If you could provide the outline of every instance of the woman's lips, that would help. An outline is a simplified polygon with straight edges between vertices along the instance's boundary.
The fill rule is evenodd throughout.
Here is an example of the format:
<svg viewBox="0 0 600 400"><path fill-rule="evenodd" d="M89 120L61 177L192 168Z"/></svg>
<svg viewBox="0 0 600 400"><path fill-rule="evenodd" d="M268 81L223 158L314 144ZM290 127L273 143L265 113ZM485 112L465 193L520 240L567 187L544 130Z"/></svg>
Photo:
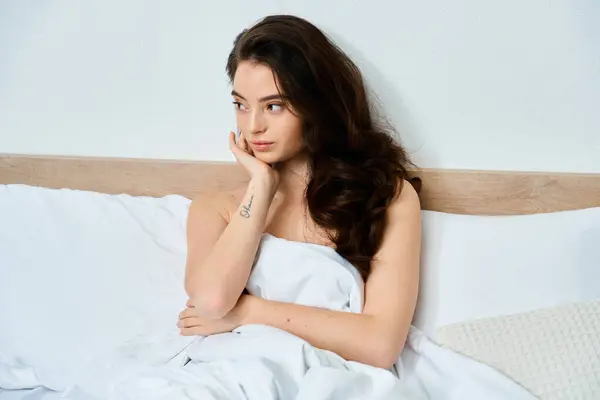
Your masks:
<svg viewBox="0 0 600 400"><path fill-rule="evenodd" d="M270 149L270 147L275 143L273 142L261 141L257 141L255 142L251 142L251 147L252 145L253 150L258 151L265 151Z"/></svg>

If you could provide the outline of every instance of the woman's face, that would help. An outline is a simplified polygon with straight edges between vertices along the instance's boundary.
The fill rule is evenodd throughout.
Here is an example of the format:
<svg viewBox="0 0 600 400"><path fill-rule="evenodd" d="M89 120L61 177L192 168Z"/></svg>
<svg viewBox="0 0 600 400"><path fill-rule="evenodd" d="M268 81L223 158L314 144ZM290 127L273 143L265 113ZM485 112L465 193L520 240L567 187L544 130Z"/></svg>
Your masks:
<svg viewBox="0 0 600 400"><path fill-rule="evenodd" d="M238 128L249 144L254 153L255 157L269 164L287 161L301 153L304 147L302 137L302 126L301 119L285 107L277 88L275 78L271 68L263 64L248 61L244 61L239 64L234 77L232 94L234 101L237 124Z"/></svg>

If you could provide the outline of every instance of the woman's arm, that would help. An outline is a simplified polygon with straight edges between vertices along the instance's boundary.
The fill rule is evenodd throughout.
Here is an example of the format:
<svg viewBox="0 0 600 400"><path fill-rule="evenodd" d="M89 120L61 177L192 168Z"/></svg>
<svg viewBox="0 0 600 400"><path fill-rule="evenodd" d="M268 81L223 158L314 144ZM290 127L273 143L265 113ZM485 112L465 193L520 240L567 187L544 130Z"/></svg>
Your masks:
<svg viewBox="0 0 600 400"><path fill-rule="evenodd" d="M383 243L365 286L365 305L361 314L327 310L320 308L266 300L249 295L243 295L229 314L218 320L202 318L193 307L186 308L180 315L179 326L183 335L207 335L230 331L241 325L254 324L270 325L287 331L304 339L316 347L332 351L347 359L383 368L390 368L397 359L404 345L416 304L419 280L419 265L421 237L420 207L418 197L412 186L405 182L402 193L388 211L388 221Z"/></svg>
<svg viewBox="0 0 600 400"><path fill-rule="evenodd" d="M355 314L293 304L270 301L254 297L250 297L242 301L243 324L264 324L280 328L304 339L316 347L333 351L346 359L388 369L397 359L404 345L416 305L418 291L421 232L420 206L417 194L409 183L405 182L401 194L388 211L389 221L382 246L373 265L372 272L365 286L365 304L362 314Z"/></svg>
<svg viewBox="0 0 600 400"><path fill-rule="evenodd" d="M230 217L223 206L223 199L200 198L191 205L188 217L187 234L187 252L185 288L192 304L201 317L217 319L223 317L235 306L247 282L265 226L266 218L278 184L278 173L269 166L248 153L248 146L242 134L237 144L234 133L230 131L229 146L240 165L245 168L251 177L244 197L236 211Z"/></svg>
<svg viewBox="0 0 600 400"><path fill-rule="evenodd" d="M223 206L218 204L223 199L202 197L194 201L190 208L188 219L188 251L186 269L185 287L190 300L200 315L210 318L222 318L234 307L247 282L265 225L266 218L273 196L269 186L258 181L250 181L240 206L227 223L224 211L218 212L215 208Z"/></svg>

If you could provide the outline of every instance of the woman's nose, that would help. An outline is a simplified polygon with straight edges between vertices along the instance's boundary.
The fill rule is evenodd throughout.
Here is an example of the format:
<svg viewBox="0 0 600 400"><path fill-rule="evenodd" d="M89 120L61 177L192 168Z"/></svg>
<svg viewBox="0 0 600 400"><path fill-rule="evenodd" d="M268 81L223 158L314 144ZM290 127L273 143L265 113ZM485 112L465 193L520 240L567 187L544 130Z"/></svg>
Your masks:
<svg viewBox="0 0 600 400"><path fill-rule="evenodd" d="M251 134L261 134L265 129L265 121L263 116L261 112L259 111L253 111L250 116L249 126L249 130Z"/></svg>

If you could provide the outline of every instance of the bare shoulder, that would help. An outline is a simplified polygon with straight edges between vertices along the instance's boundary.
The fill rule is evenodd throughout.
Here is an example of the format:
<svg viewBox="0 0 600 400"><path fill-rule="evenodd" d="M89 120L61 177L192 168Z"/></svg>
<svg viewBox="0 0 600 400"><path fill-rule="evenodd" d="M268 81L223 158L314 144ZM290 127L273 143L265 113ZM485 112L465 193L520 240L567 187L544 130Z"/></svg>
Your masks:
<svg viewBox="0 0 600 400"><path fill-rule="evenodd" d="M399 187L397 195L389 206L387 212L387 221L380 253L387 254L395 254L399 251L407 253L402 247L405 245L415 248L420 247L421 221L421 206L418 193L409 181L404 180Z"/></svg>
<svg viewBox="0 0 600 400"><path fill-rule="evenodd" d="M399 192L392 203L390 204L389 211L390 218L412 215L416 216L420 215L421 207L419 196L412 184L408 180L403 180Z"/></svg>
<svg viewBox="0 0 600 400"><path fill-rule="evenodd" d="M421 222L421 207L418 193L409 181L404 180L399 188L397 195L387 209L387 220L382 243L379 254L377 258L388 259L390 265L397 265L401 264L410 265L414 265L413 261L402 263L395 262L400 258L405 258L420 248ZM397 260L392 262L389 260Z"/></svg>

